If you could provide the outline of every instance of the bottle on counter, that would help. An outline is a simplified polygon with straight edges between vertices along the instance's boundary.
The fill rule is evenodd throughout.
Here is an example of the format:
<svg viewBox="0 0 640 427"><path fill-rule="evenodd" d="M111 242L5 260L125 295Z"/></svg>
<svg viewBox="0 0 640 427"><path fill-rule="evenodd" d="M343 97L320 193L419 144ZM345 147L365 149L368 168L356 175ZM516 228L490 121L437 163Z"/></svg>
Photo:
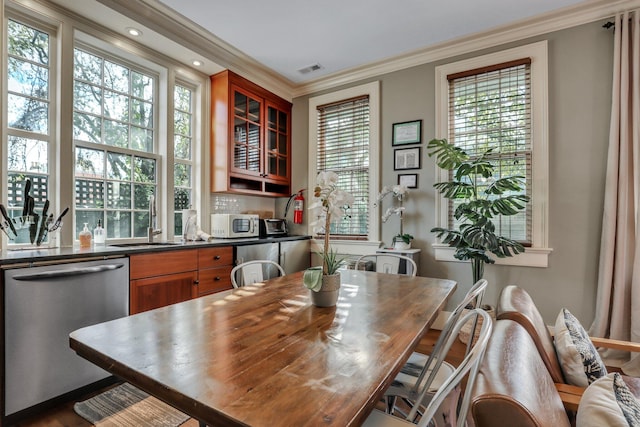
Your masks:
<svg viewBox="0 0 640 427"><path fill-rule="evenodd" d="M98 223L94 230L93 235L94 244L97 245L104 245L105 243L106 236L105 229L102 227L101 220L98 220Z"/></svg>
<svg viewBox="0 0 640 427"><path fill-rule="evenodd" d="M89 230L86 222L85 224L84 222L84 226L83 230L79 233L79 236L80 248L90 248L91 246L92 234Z"/></svg>

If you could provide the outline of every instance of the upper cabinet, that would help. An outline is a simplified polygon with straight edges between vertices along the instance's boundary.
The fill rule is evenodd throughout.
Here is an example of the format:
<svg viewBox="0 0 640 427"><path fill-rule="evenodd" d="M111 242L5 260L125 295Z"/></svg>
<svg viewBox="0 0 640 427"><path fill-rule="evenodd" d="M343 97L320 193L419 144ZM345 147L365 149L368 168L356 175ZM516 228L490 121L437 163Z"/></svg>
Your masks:
<svg viewBox="0 0 640 427"><path fill-rule="evenodd" d="M211 76L212 96L212 155L211 188L213 192L232 192L250 194L276 196L290 196L291 158L291 103L266 90L244 78L227 70Z"/></svg>

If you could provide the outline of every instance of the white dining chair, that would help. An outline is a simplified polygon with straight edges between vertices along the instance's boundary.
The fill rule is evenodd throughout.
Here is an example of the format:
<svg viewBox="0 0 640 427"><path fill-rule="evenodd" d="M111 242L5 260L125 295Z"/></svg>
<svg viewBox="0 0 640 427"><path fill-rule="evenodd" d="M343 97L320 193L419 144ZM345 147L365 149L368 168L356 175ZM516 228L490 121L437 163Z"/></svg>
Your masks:
<svg viewBox="0 0 640 427"><path fill-rule="evenodd" d="M430 359L431 365L429 372L419 383L415 399L416 403L404 419L384 412L375 408L363 424L364 427L403 427L417 424L420 427L434 426L438 427L451 426L464 427L466 424L472 389L493 327L492 319L482 308L476 308L465 313L454 325L448 337L440 348L436 357ZM478 319L482 319L478 338L471 344L471 349L460 364L446 380L438 387L433 396L429 398L433 388L433 383L440 366L449 352L462 326L468 322L478 323ZM460 402L460 385L465 376L468 380ZM422 415L417 423L412 423L420 413Z"/></svg>
<svg viewBox="0 0 640 427"><path fill-rule="evenodd" d="M413 352L406 363L385 393L385 400L388 413L393 413L396 409L396 403L398 398L402 399L407 405L412 406L419 392L418 388L423 378L432 373L428 370L433 368L432 359L438 355L460 319L467 308L480 308L488 283L487 279L481 279L471 287L462 300L456 307L447 320L430 354L425 354L418 352ZM431 383L431 393L435 392L455 371L455 367L446 361L441 361L437 371ZM471 324L470 336L474 337L477 326L477 317ZM472 339L469 339L465 352L465 357L469 354L472 348Z"/></svg>
<svg viewBox="0 0 640 427"><path fill-rule="evenodd" d="M255 260L253 261L249 261L238 265L231 270L231 281L234 288L237 288L255 283L262 282L264 279L265 274L263 272L263 267L274 268L278 271L280 276L284 276L286 271L276 262L269 260ZM241 281L235 279L239 271L241 276Z"/></svg>
<svg viewBox="0 0 640 427"><path fill-rule="evenodd" d="M416 276L417 272L417 266L414 260L406 256L398 254L385 253L383 254L368 254L360 256L356 261L355 266L355 270L364 269L365 262L372 261L375 263L376 272L392 274L404 274L412 276ZM402 262L403 260L405 263L405 273L399 273Z"/></svg>

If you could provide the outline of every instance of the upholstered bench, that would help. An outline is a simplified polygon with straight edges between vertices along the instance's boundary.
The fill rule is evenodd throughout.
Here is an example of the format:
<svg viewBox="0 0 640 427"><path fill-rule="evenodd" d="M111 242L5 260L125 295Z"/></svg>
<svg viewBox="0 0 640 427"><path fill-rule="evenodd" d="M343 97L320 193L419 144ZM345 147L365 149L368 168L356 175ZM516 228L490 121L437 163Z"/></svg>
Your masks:
<svg viewBox="0 0 640 427"><path fill-rule="evenodd" d="M571 423L561 399L547 368L542 360L530 335L520 324L511 320L497 320L494 325L494 329L490 340L473 389L470 413L476 427L508 426L513 427L570 427Z"/></svg>
<svg viewBox="0 0 640 427"><path fill-rule="evenodd" d="M584 378L584 384L575 383L575 370L583 370L582 361L568 358L565 351L564 355L557 353L557 337L553 337L531 297L525 290L517 286L511 285L504 288L500 295L496 311L497 319L501 320L508 319L519 323L530 335L540 356L553 380L567 410L576 412L587 382ZM591 338L585 335L585 341L591 341L594 347L603 347L636 352L640 351L640 344L600 338ZM636 397L640 396L635 390L640 390L640 379L625 376L624 380L634 392ZM620 370L612 367L604 367L609 372L615 372ZM576 353L573 358L580 358ZM569 377L567 373L573 373Z"/></svg>

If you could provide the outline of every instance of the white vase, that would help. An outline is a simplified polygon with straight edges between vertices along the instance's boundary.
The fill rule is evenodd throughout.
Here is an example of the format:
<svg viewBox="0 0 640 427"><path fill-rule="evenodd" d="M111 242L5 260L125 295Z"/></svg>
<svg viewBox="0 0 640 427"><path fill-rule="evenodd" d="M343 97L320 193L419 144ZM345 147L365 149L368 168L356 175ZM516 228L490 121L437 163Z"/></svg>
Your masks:
<svg viewBox="0 0 640 427"><path fill-rule="evenodd" d="M394 241L393 246L394 249L399 250L406 250L411 248L411 241L408 243L406 243L402 240L396 240L398 241Z"/></svg>

